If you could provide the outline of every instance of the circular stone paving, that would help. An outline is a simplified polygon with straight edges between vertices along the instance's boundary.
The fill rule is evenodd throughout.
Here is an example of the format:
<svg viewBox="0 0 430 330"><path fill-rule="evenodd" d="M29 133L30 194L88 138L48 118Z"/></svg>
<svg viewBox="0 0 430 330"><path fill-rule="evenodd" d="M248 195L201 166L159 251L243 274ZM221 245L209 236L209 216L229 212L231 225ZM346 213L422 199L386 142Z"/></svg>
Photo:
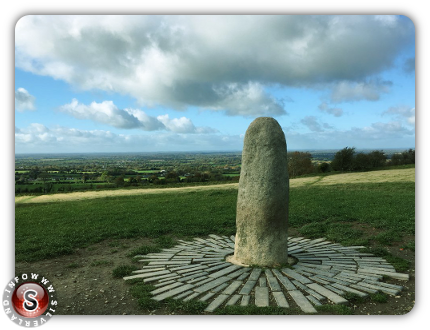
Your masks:
<svg viewBox="0 0 430 330"><path fill-rule="evenodd" d="M226 257L234 253L234 236L209 235L206 239L196 238L192 241L179 240L180 244L157 253L135 256L145 263L141 270L134 271L132 276L123 277L125 280L139 278L155 287L151 293L157 302L170 297L187 301L193 299L210 302L205 312L212 312L217 308L226 305L238 305L245 306L251 304L261 307L268 306L275 306L287 308L298 306L304 313L318 313L314 306L325 304L346 304L345 293L352 293L362 297L379 291L391 295L398 295L403 286L381 282L384 275L398 280L408 281L409 274L397 273L392 265L382 258L358 251L365 246L353 246L345 247L322 238L312 240L301 237L288 238L288 253L297 263L286 267L270 268L246 267L232 264L226 261Z"/></svg>

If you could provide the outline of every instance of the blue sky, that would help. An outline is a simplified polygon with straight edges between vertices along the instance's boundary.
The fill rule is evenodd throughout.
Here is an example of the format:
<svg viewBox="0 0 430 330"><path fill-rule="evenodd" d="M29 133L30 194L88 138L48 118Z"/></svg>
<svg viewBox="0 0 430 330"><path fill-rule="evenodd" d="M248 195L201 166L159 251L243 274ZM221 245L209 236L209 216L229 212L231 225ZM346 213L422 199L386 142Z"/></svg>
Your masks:
<svg viewBox="0 0 430 330"><path fill-rule="evenodd" d="M246 129L257 116L270 116L278 120L286 135L288 149L340 149L347 146L370 149L415 148L415 27L408 17L400 16L307 16L197 16L34 16L30 15L19 19L15 31L15 153L89 152L217 151L241 150Z"/></svg>

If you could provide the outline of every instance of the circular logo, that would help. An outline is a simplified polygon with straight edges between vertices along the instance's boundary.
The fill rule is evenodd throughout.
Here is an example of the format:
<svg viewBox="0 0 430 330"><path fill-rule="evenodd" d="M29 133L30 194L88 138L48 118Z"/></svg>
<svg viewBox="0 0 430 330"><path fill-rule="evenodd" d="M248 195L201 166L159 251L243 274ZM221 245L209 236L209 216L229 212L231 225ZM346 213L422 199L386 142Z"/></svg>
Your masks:
<svg viewBox="0 0 430 330"><path fill-rule="evenodd" d="M13 307L17 313L24 317L31 318L39 316L43 314L46 310L48 306L49 298L47 293L44 287L36 283L23 283L17 287L14 291L12 295L12 303Z"/></svg>

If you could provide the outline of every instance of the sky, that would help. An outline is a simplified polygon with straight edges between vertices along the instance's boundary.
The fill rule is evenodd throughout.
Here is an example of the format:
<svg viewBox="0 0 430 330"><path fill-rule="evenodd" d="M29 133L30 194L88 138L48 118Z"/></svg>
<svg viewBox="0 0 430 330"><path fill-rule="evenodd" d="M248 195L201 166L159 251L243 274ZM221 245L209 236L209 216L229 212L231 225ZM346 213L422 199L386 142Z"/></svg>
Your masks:
<svg viewBox="0 0 430 330"><path fill-rule="evenodd" d="M289 150L341 149L348 146L360 149L415 148L415 26L407 16L369 15L312 16L308 15L180 15L154 16L29 15L19 19L15 28L15 153L149 152L188 151L241 151L247 126L257 117L268 116L276 119L284 130Z"/></svg>

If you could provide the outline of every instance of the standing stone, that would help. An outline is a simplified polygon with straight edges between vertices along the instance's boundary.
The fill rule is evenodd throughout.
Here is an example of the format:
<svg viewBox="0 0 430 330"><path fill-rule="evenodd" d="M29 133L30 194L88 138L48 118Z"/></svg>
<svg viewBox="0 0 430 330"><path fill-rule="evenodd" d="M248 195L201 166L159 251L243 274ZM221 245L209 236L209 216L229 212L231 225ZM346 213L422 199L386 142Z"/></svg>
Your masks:
<svg viewBox="0 0 430 330"><path fill-rule="evenodd" d="M288 263L287 241L289 182L287 159L287 148L284 133L276 120L269 117L259 117L252 122L246 132L242 157L242 163L237 202L235 250L234 255L228 260L233 263L245 265L274 266Z"/></svg>

